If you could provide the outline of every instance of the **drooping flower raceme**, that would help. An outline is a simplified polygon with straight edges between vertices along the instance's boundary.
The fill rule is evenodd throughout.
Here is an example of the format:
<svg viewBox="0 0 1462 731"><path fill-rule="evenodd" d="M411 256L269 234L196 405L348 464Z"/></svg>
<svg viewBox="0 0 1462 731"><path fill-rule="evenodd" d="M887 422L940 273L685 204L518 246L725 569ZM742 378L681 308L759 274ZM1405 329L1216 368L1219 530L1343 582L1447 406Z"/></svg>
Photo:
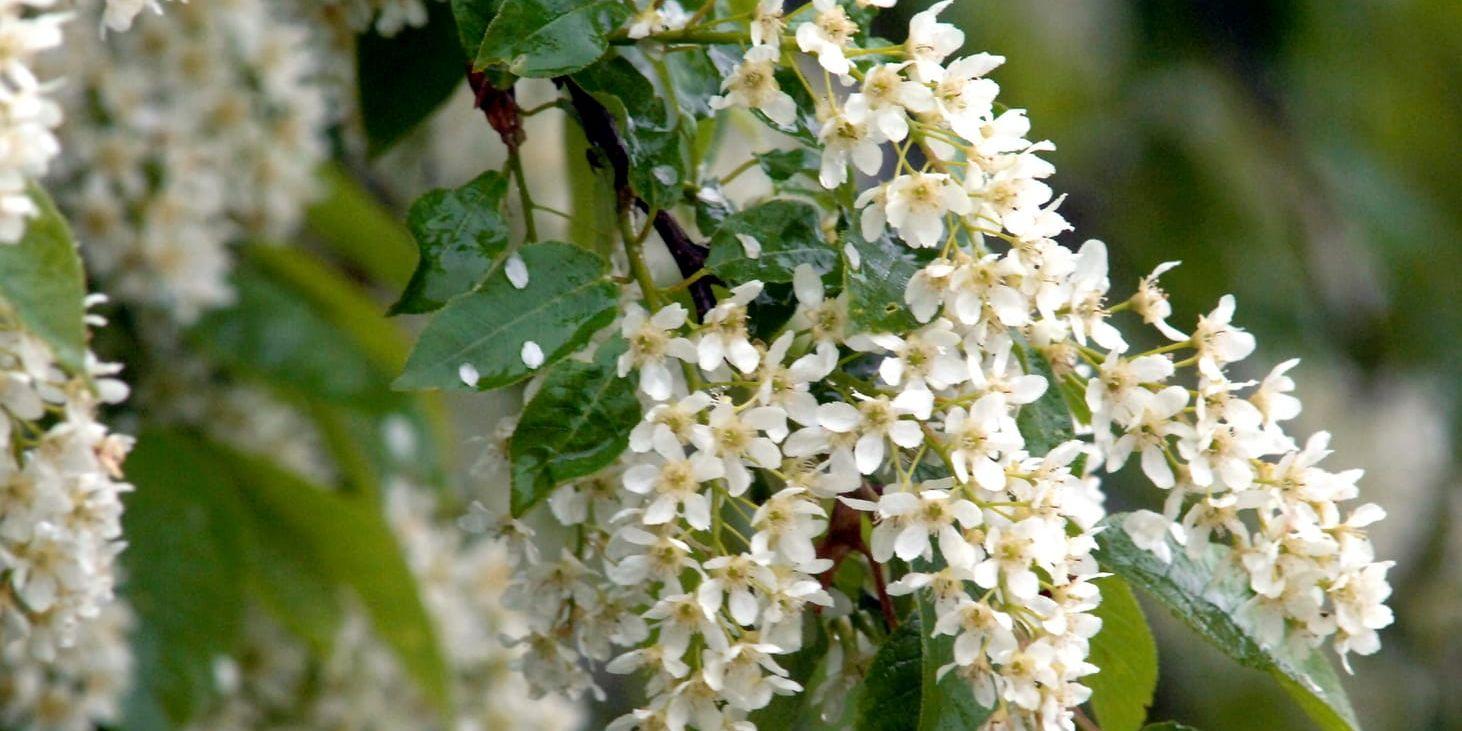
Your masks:
<svg viewBox="0 0 1462 731"><path fill-rule="evenodd" d="M58 363L50 346L23 326L11 308L0 301L0 488L0 719L23 727L74 728L119 719L121 694L127 684L131 658L125 634L130 624L130 611L114 600L115 558L124 546L121 536L122 494L132 488L122 480L121 465L132 443L129 437L110 432L97 418L100 406L125 399L129 389L116 378L120 366L100 362L88 353L84 373L69 372Z"/></svg>
<svg viewBox="0 0 1462 731"><path fill-rule="evenodd" d="M1341 654L1375 652L1378 630L1388 624L1386 562L1377 562L1364 533L1380 508L1341 509L1357 492L1358 473L1322 470L1326 436L1298 445L1282 428L1299 410L1286 362L1256 387L1227 373L1255 351L1255 339L1236 325L1231 296L1185 331L1157 281L1174 263L1159 266L1122 302L1110 296L1106 245L1090 240L1074 250L1055 241L1071 229L1047 180L1054 172L1023 111L997 105L998 84L988 77L1005 59L985 53L956 58L964 33L939 18L944 2L914 16L904 45L863 45L851 6L821 0L790 14L765 1L749 16L702 19L717 44L744 26L744 55L727 73L710 107L753 111L821 156L812 176L827 192L797 190L824 206L823 234L847 280L866 266L858 245L905 247L922 262L900 293L915 323L855 331L846 292L823 266L795 265L790 318L761 322L778 281L734 280L693 318L681 297L699 275L663 288L644 275L626 288L619 375L638 375L643 417L618 460L600 473L559 486L547 501L555 518L575 532L573 545L535 560L526 550L513 596L534 608L521 667L535 684L571 693L598 693L585 664L646 678L647 701L612 728L749 728L748 716L780 695L813 692L836 715L838 690L864 670L874 639L861 608L875 603L887 628L896 622L891 597L910 595L932 602L936 622L921 630L953 638L953 662L938 671L966 682L997 728L1074 729L1076 707L1087 701L1090 639L1100 630L1096 535L1119 529L1164 562L1221 545L1254 594L1243 611L1269 644L1331 645ZM1132 460L1159 491L1162 510L1140 511L1107 526L1097 474ZM835 648L818 689L804 688L785 661L803 646L803 620L817 615ZM1022 425L1027 408L1080 403L1083 439L1053 440ZM738 259L765 259L770 243L742 233L729 238ZM848 561L863 563L861 586L834 581ZM664 36L668 43L695 43L693 25ZM641 50L654 55L657 31L642 28ZM503 536L525 536L519 521L503 520Z"/></svg>

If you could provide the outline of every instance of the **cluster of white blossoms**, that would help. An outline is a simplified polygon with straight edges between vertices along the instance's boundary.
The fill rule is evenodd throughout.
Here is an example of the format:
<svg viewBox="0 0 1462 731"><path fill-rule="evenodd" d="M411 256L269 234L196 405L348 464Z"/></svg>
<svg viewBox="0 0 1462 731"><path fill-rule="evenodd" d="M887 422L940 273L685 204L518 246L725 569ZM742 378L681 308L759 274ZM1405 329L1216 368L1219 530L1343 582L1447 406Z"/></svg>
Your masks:
<svg viewBox="0 0 1462 731"><path fill-rule="evenodd" d="M99 406L125 399L129 389L114 377L120 366L99 362L88 353L85 373L69 373L58 364L50 347L26 329L8 307L0 303L0 484L0 722L59 729L84 726L95 720L115 720L118 696L131 663L123 633L129 612L113 600L115 556L121 551L121 495L132 488L122 480L121 465L132 443L129 437L112 433L97 420ZM92 316L89 324L101 326L100 318Z"/></svg>
<svg viewBox="0 0 1462 731"><path fill-rule="evenodd" d="M45 174L61 148L54 132L63 119L60 105L50 97L54 85L40 81L34 70L37 54L62 44L66 13L50 11L52 4L49 0L0 0L0 42L4 49L0 54L0 245L13 244L21 239L28 221L38 214L38 208L27 192L28 184Z"/></svg>
<svg viewBox="0 0 1462 731"><path fill-rule="evenodd" d="M1358 474L1321 471L1325 435L1299 448L1279 426L1299 411L1284 363L1260 383L1229 380L1224 371L1254 351L1253 338L1233 325L1230 296L1186 333L1167 322L1172 312L1153 272L1123 303L1109 304L1106 248L1097 240L1071 251L1054 240L1071 229L1045 179L1054 173L1022 110L997 106L998 84L985 77L1004 60L985 53L953 59L964 33L937 18L947 1L913 16L905 44L858 48L859 26L835 0L818 0L784 17L780 0L765 0L751 15L665 32L667 43L695 42L697 29L744 23L749 47L711 106L752 108L785 132L807 123L781 77L815 100L821 184L853 201L854 235L874 243L891 234L928 261L908 282L903 298L919 325L905 332L851 332L845 293L832 296L809 263L795 269L796 315L775 331L753 335L750 309L765 287L758 280L737 284L697 322L642 275L620 319L620 375L636 375L645 414L617 465L553 492L548 507L575 538L555 555L538 558L528 526L510 519L497 525L524 562L513 596L533 610L522 669L536 685L571 693L598 691L583 663L646 676L648 701L611 728L751 728L748 716L780 694L804 692L780 659L802 647L804 617L818 613L841 651L883 635L850 609L876 597L892 624L891 595L920 593L933 603L935 622L923 630L954 637L953 663L940 670L967 680L994 728L1072 729L1075 708L1088 699L1089 641L1100 629L1095 536L1104 514L1096 469L1118 469L1134 451L1151 482L1168 493L1164 513L1136 512L1122 526L1137 544L1171 561L1170 535L1193 551L1225 541L1253 587L1252 618L1265 640L1314 646L1330 636L1338 653L1375 651L1377 630L1390 622L1384 562L1376 563L1363 528L1382 513L1368 504L1346 515L1337 504L1355 497ZM1091 439L1037 444L1017 423L1042 400L1086 402L1077 428ZM852 597L832 586L833 570L852 553L865 555L871 582ZM1125 311L1169 344L1134 353L1113 317ZM823 85L810 82L794 46L821 66ZM831 243L851 270L861 266L857 245ZM658 26L640 19L630 35L655 41ZM880 181L861 192L850 166ZM757 259L762 243L741 235L746 256ZM873 526L866 546L857 528L865 519Z"/></svg>
<svg viewBox="0 0 1462 731"><path fill-rule="evenodd" d="M227 245L247 238L276 239L292 234L318 186L314 173L330 152L325 134L331 118L317 73L320 62L309 27L293 19L287 8L273 0L241 0L225 3L174 3L164 15L143 15L128 34L99 37L94 19L72 23L54 75L66 78L67 142L56 196L86 245L84 252L94 271L118 299L164 307L185 323L207 308L231 301L232 292L227 279L232 259Z"/></svg>

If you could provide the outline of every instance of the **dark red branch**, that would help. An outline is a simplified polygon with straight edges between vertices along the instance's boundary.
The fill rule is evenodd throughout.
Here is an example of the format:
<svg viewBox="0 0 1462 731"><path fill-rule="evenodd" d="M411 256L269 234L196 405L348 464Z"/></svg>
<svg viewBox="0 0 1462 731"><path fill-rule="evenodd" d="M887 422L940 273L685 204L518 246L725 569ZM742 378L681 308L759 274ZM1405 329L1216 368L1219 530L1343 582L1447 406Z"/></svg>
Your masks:
<svg viewBox="0 0 1462 731"><path fill-rule="evenodd" d="M517 103L514 88L501 89L494 86L486 73L474 70L469 66L467 73L469 85L474 94L474 106L482 110L489 124L498 134L511 155L516 154L519 147L525 140L521 110Z"/></svg>
<svg viewBox="0 0 1462 731"><path fill-rule="evenodd" d="M557 77L555 83L567 91L571 105L592 148L598 152L601 159L589 161L598 168L607 163L611 171L619 210L623 214L632 204L648 214L650 209L647 203L635 194L629 181L630 160L625 143L613 116L592 94L568 77ZM674 260L682 276L689 277L702 269L709 253L708 248L693 241L687 231L668 211L659 210L654 213L653 225ZM708 275L691 284L689 290L699 318L716 305L712 285L720 281Z"/></svg>

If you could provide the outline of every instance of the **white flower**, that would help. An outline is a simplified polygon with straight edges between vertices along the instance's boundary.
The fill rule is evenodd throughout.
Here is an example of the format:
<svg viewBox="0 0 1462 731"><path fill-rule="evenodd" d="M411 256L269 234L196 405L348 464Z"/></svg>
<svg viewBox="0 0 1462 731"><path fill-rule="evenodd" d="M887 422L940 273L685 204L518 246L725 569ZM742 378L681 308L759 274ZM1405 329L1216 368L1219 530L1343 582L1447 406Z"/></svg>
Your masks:
<svg viewBox="0 0 1462 731"><path fill-rule="evenodd" d="M697 598L707 616L713 616L720 611L724 600L732 620L744 627L754 624L760 611L760 603L752 591L775 583L775 575L764 563L751 555L742 553L734 556L718 556L705 562L704 567L710 574L698 587Z"/></svg>
<svg viewBox="0 0 1462 731"><path fill-rule="evenodd" d="M673 451L676 447L689 444L698 439L700 434L709 428L699 423L698 414L713 402L711 396L703 391L696 391L676 402L655 404L631 431L629 441L630 450L641 453L655 449L662 452Z"/></svg>
<svg viewBox="0 0 1462 731"><path fill-rule="evenodd" d="M700 491L702 483L724 477L723 462L703 453L697 453L687 458L677 444L675 449L657 450L663 461L658 464L652 463L635 465L626 470L623 477L625 488L634 493L648 496L650 500L642 519L646 525L657 525L671 521L679 509L690 526L703 530L711 525L710 499Z"/></svg>
<svg viewBox="0 0 1462 731"><path fill-rule="evenodd" d="M1180 386L1169 386L1155 393L1144 390L1135 391L1139 405L1134 411L1134 416L1126 426L1126 432L1113 443L1107 454L1107 469L1112 472L1119 470L1133 451L1139 451L1143 473L1159 488L1166 489L1175 486L1175 476L1168 462L1165 450L1168 437L1182 433L1175 421L1188 403L1188 390Z"/></svg>
<svg viewBox="0 0 1462 731"><path fill-rule="evenodd" d="M662 308L652 316L648 316L645 310L636 304L629 305L621 325L621 334L628 343L628 348L617 360L617 372L620 377L626 377L632 370L639 369L639 388L653 400L662 401L670 397L674 383L674 376L666 361L671 357L694 363L699 358L696 349L687 339L673 335L687 320L687 310L676 302Z"/></svg>
<svg viewBox="0 0 1462 731"><path fill-rule="evenodd" d="M724 80L721 87L722 95L712 97L709 105L714 109L722 109L737 106L760 110L772 121L784 127L790 127L795 120L797 112L796 104L792 97L781 90L775 78L776 62L778 54L775 48L768 44L751 48L731 75Z"/></svg>
<svg viewBox="0 0 1462 731"><path fill-rule="evenodd" d="M891 440L902 448L914 448L923 442L923 434L917 421L899 418L913 411L883 397L864 397L859 406L838 402L820 405L818 411L819 423L822 428L837 434L858 434L854 454L859 473L872 474L882 463L886 453L886 440Z"/></svg>
<svg viewBox="0 0 1462 731"><path fill-rule="evenodd" d="M690 17L675 0L667 0L663 2L653 2L634 16L627 30L628 36L633 39L639 39L659 33L684 27Z"/></svg>
<svg viewBox="0 0 1462 731"><path fill-rule="evenodd" d="M783 17L784 0L758 0L752 21L749 28L751 42L753 47L766 46L776 48L780 47L781 34L785 24Z"/></svg>
<svg viewBox="0 0 1462 731"><path fill-rule="evenodd" d="M963 215L971 211L972 205L967 194L954 179L943 173L915 173L898 176L889 184L885 212L889 224L894 227L905 242L914 247L934 247L943 243L945 231L944 219L947 214Z"/></svg>
<svg viewBox="0 0 1462 731"><path fill-rule="evenodd" d="M845 114L855 120L868 122L880 133L883 139L894 142L902 141L908 134L908 114L929 112L934 108L934 95L926 85L906 78L901 74L907 64L883 64L870 69L865 77L861 92L850 95L845 105Z"/></svg>
<svg viewBox="0 0 1462 731"><path fill-rule="evenodd" d="M1009 526L993 525L987 533L984 547L988 557L974 567L974 582L985 589L1001 588L1015 599L1027 601L1036 598L1040 589L1040 580L1031 567L1035 565L1045 568L1050 576L1056 573L1050 570L1055 563L1063 561L1067 553L1067 544L1063 522L1031 517Z"/></svg>
<svg viewBox="0 0 1462 731"><path fill-rule="evenodd" d="M1024 442L1013 419L1008 413L1004 397L999 394L988 394L978 399L967 412L964 408L956 406L949 409L942 429L951 444L949 456L957 478L962 482L968 482L972 479L983 489L993 491L1003 490L1006 482L1005 468L1001 461L1001 455L1008 455L1024 446Z"/></svg>
<svg viewBox="0 0 1462 731"><path fill-rule="evenodd" d="M889 354L879 364L879 374L884 382L905 391L913 389L930 390L942 390L965 380L969 376L959 350L961 339L948 320L939 319L903 338L889 333L878 333L866 336L870 342Z"/></svg>
<svg viewBox="0 0 1462 731"><path fill-rule="evenodd" d="M912 17L910 21L908 37L905 45L913 62L917 77L922 81L937 82L942 78L945 70L941 65L945 58L959 49L964 43L964 33L954 25L938 22L937 17L953 0L943 0Z"/></svg>
<svg viewBox="0 0 1462 731"><path fill-rule="evenodd" d="M738 233L734 236L742 246L747 258L755 260L760 258L762 247L760 241L754 237L743 233Z"/></svg>
<svg viewBox="0 0 1462 731"><path fill-rule="evenodd" d="M831 117L825 122L819 133L819 141L823 146L819 177L820 183L826 188L835 188L847 180L847 167L850 160L860 171L868 175L876 175L883 165L882 133L871 127L865 118L855 118L845 112Z"/></svg>
<svg viewBox="0 0 1462 731"><path fill-rule="evenodd" d="M976 662L982 654L991 658L1005 657L1018 646L1013 629L1014 624L1009 614L991 608L988 604L965 597L947 611L941 612L934 629L934 634L956 636L954 647L954 660L957 665L967 666Z"/></svg>
<svg viewBox="0 0 1462 731"><path fill-rule="evenodd" d="M1249 400L1259 411L1265 423L1270 425L1295 418L1301 412L1302 404L1298 398L1290 395L1296 386L1293 380L1286 373L1300 363L1299 359L1290 359L1276 365L1262 381Z"/></svg>
<svg viewBox="0 0 1462 731"><path fill-rule="evenodd" d="M786 411L775 406L761 406L740 411L731 403L722 403L712 410L709 417L709 428L695 433L695 444L702 452L722 459L729 495L736 496L742 495L751 484L752 476L746 465L772 470L781 464L782 454L776 444L787 436Z"/></svg>
<svg viewBox="0 0 1462 731"><path fill-rule="evenodd" d="M1146 355L1128 359L1114 351L1107 354L1096 375L1088 381L1085 396L1086 404L1093 414L1093 424L1104 425L1113 419L1124 421L1131 419L1145 404L1143 400L1144 384L1160 384L1174 374L1174 365L1170 359L1162 355Z"/></svg>
<svg viewBox="0 0 1462 731"><path fill-rule="evenodd" d="M948 66L944 75L935 86L934 99L941 114L956 134L970 141L981 136L985 120L990 117L993 104L999 92L999 86L993 81L983 77L1004 62L1004 57L983 53L957 59Z"/></svg>
<svg viewBox="0 0 1462 731"><path fill-rule="evenodd" d="M751 552L758 554L775 552L795 566L805 566L817 558L814 539L822 533L827 524L825 512L804 488L792 486L783 489L759 506L750 523L756 532L752 537Z"/></svg>
<svg viewBox="0 0 1462 731"><path fill-rule="evenodd" d="M1172 550L1168 540L1170 536L1175 542L1182 544L1186 535L1176 523L1159 513L1147 510L1139 510L1128 514L1123 521L1122 529L1126 532L1137 547L1151 552L1164 563L1172 563Z"/></svg>
<svg viewBox="0 0 1462 731"><path fill-rule="evenodd" d="M743 373L750 373L756 369L761 355L748 338L746 305L760 295L763 286L760 281L753 280L733 288L730 297L721 301L706 314L699 332L699 339L696 344L700 369L709 372L715 370L723 362L727 362Z"/></svg>
<svg viewBox="0 0 1462 731"><path fill-rule="evenodd" d="M976 549L967 542L959 528L973 528L983 521L978 508L968 500L952 498L949 492L943 489L921 489L917 494L910 492L888 492L879 499L877 509L881 519L871 538L871 549L876 561L886 562L895 555L905 561L932 557L931 534L937 538L941 555L949 565L970 567L974 562Z"/></svg>
<svg viewBox="0 0 1462 731"><path fill-rule="evenodd" d="M848 17L844 9L834 0L813 0L816 15L812 21L798 26L795 37L801 51L817 55L820 64L826 71L838 76L847 75L851 66L843 51L858 31L858 26Z"/></svg>
<svg viewBox="0 0 1462 731"><path fill-rule="evenodd" d="M796 330L809 332L819 347L826 345L834 346L844 341L846 334L845 330L848 318L846 293L828 300L821 277L809 263L798 264L794 271L793 286L798 306L789 325ZM836 366L836 349L832 353L832 367ZM818 378L827 375L823 372Z"/></svg>
<svg viewBox="0 0 1462 731"><path fill-rule="evenodd" d="M1201 316L1191 337L1197 351L1199 368L1206 376L1216 379L1222 379L1222 369L1225 365L1244 359L1254 351L1256 343L1252 335L1230 324L1235 308L1235 298L1231 295L1224 295L1215 309L1206 316Z"/></svg>
<svg viewBox="0 0 1462 731"><path fill-rule="evenodd" d="M1150 274L1140 279L1137 290L1132 297L1133 309L1146 323L1155 327L1165 336L1174 341L1181 341L1187 339L1186 335L1169 325L1166 320L1173 313L1166 292L1158 286L1158 278L1164 273L1179 265L1179 261L1169 261L1158 265Z"/></svg>

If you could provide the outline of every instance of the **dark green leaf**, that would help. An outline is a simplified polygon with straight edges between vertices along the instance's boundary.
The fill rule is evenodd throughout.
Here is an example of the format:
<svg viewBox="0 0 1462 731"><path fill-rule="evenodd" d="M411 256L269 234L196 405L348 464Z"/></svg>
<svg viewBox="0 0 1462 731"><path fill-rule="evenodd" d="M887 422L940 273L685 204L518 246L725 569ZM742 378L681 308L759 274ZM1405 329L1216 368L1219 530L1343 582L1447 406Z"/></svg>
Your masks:
<svg viewBox="0 0 1462 731"><path fill-rule="evenodd" d="M992 712L977 702L969 685L953 671L936 681L937 669L952 662L954 638L949 636L932 637L922 628L934 626L935 615L932 603L921 593L914 612L888 638L875 656L864 683L855 714L857 731L950 731L979 728Z"/></svg>
<svg viewBox="0 0 1462 731"><path fill-rule="evenodd" d="M1141 731L1198 731L1196 728L1173 721L1167 721L1145 725Z"/></svg>
<svg viewBox="0 0 1462 731"><path fill-rule="evenodd" d="M500 7L502 0L450 0L450 5L455 22L460 44L467 59L476 59L488 26Z"/></svg>
<svg viewBox="0 0 1462 731"><path fill-rule="evenodd" d="M236 474L241 498L257 521L287 540L288 549L340 585L353 589L372 620L374 630L396 653L405 669L444 714L450 713L450 678L432 622L416 591L416 581L374 499L361 499L328 492L263 459L233 452L214 444L209 449L219 456L213 470Z"/></svg>
<svg viewBox="0 0 1462 731"><path fill-rule="evenodd" d="M305 555L296 535L283 525L251 515L251 535L248 556L251 594L280 625L299 636L323 656L331 646L343 617L343 609L339 601L338 590L332 578L313 556Z"/></svg>
<svg viewBox="0 0 1462 731"><path fill-rule="evenodd" d="M800 173L814 173L819 170L820 160L817 154L808 148L799 146L791 149L768 151L757 155L758 164L767 177L776 182L783 182Z"/></svg>
<svg viewBox="0 0 1462 731"><path fill-rule="evenodd" d="M503 65L513 74L526 77L549 77L570 74L591 64L602 56L608 47L608 35L615 30L629 17L630 11L625 4L616 0L505 0L487 27L473 65L479 69Z"/></svg>
<svg viewBox="0 0 1462 731"><path fill-rule="evenodd" d="M420 250L417 266L399 301L391 307L390 314L430 312L440 308L451 298L473 288L496 266L508 242L509 229L499 209L508 188L508 180L496 171L489 171L455 190L438 189L428 192L413 203L406 220Z"/></svg>
<svg viewBox="0 0 1462 731"><path fill-rule="evenodd" d="M83 302L86 292L85 278L70 230L47 194L40 187L30 186L28 193L40 212L28 222L22 240L14 244L0 243L0 298L9 303L21 323L50 346L58 362L76 374L83 371L86 347L85 315Z"/></svg>
<svg viewBox="0 0 1462 731"><path fill-rule="evenodd" d="M709 105L710 98L719 94L723 76L704 48L695 48L666 55L664 59L675 86L676 96L686 114L696 118L712 116L714 112Z"/></svg>
<svg viewBox="0 0 1462 731"><path fill-rule="evenodd" d="M1046 379L1047 389L1037 401L1022 406L1017 416L1017 424L1030 454L1043 455L1060 444L1074 438L1075 434L1073 422L1058 382L1045 356L1021 343L1012 346L1026 374L1039 375Z"/></svg>
<svg viewBox="0 0 1462 731"><path fill-rule="evenodd" d="M836 270L841 261L837 250L823 238L817 209L805 202L779 199L766 202L728 216L711 239L710 252L706 267L732 285L755 279L765 282L791 282L796 266L810 263L821 275ZM750 236L760 247L760 254L754 258L749 255L741 236Z"/></svg>
<svg viewBox="0 0 1462 731"><path fill-rule="evenodd" d="M451 9L441 2L428 2L428 24L419 28L407 27L392 37L386 38L372 32L361 35L357 44L357 79L362 117L371 154L379 154L397 142L433 112L464 80L465 57L461 51Z"/></svg>
<svg viewBox="0 0 1462 731"><path fill-rule="evenodd" d="M909 279L924 266L933 255L927 250L915 250L894 241L886 234L871 242L864 240L855 221L845 233L845 241L857 254L861 266L856 267L844 262L844 291L848 294L849 332L901 332L917 328L919 324L905 304L904 295Z"/></svg>
<svg viewBox="0 0 1462 731"><path fill-rule="evenodd" d="M631 187L650 206L665 209L679 202L687 179L687 152L690 141L688 131L681 129L681 117L672 115L655 86L633 62L621 55L613 55L574 74L574 81L595 96L613 115L630 159L628 174Z"/></svg>
<svg viewBox="0 0 1462 731"><path fill-rule="evenodd" d="M239 519L242 509L226 471L190 438L162 432L144 432L127 462L128 477L137 489L127 495L123 519L128 548L121 556L129 577L124 588L138 619L136 638L139 686L130 702L129 716L161 710L176 725L189 721L214 693L212 663L217 656L233 651L241 631L244 602L246 537Z"/></svg>
<svg viewBox="0 0 1462 731"><path fill-rule="evenodd" d="M1091 706L1103 731L1138 731L1142 726L1153 698L1158 676L1157 648L1146 620L1129 586L1118 576L1108 576L1098 582L1101 592L1101 604L1092 614L1102 620L1101 631L1091 640L1089 661L1100 669L1098 673L1086 677L1083 682L1092 690Z"/></svg>
<svg viewBox="0 0 1462 731"><path fill-rule="evenodd" d="M549 366L581 348L593 333L613 321L618 289L607 277L607 263L595 253L563 242L546 242L523 247L520 251L531 279L522 291L503 278L490 278L482 287L452 300L436 315L423 332L394 386L399 389L467 389L459 374L464 363L474 367L479 375L478 389L499 388L525 379L534 372L524 364L521 355L525 342L535 342L545 355L543 366Z"/></svg>
<svg viewBox="0 0 1462 731"><path fill-rule="evenodd" d="M1265 647L1242 615L1242 606L1252 595L1243 576L1235 569L1227 548L1217 545L1208 546L1195 560L1184 550L1175 550L1172 564L1164 564L1150 552L1137 547L1122 527L1125 514L1114 514L1103 521L1107 528L1098 535L1098 559L1103 567L1148 592L1205 639L1241 664L1272 673L1321 727L1328 730L1359 729L1354 711L1328 660L1318 650L1296 657L1281 647Z"/></svg>
<svg viewBox="0 0 1462 731"><path fill-rule="evenodd" d="M564 361L555 366L547 375L541 387L525 407L509 443L509 455L512 468L512 514L519 517L544 498L553 488L570 480L591 474L613 462L626 447L629 433L641 418L641 410L633 381L617 375L615 349L604 347L594 362Z"/></svg>

